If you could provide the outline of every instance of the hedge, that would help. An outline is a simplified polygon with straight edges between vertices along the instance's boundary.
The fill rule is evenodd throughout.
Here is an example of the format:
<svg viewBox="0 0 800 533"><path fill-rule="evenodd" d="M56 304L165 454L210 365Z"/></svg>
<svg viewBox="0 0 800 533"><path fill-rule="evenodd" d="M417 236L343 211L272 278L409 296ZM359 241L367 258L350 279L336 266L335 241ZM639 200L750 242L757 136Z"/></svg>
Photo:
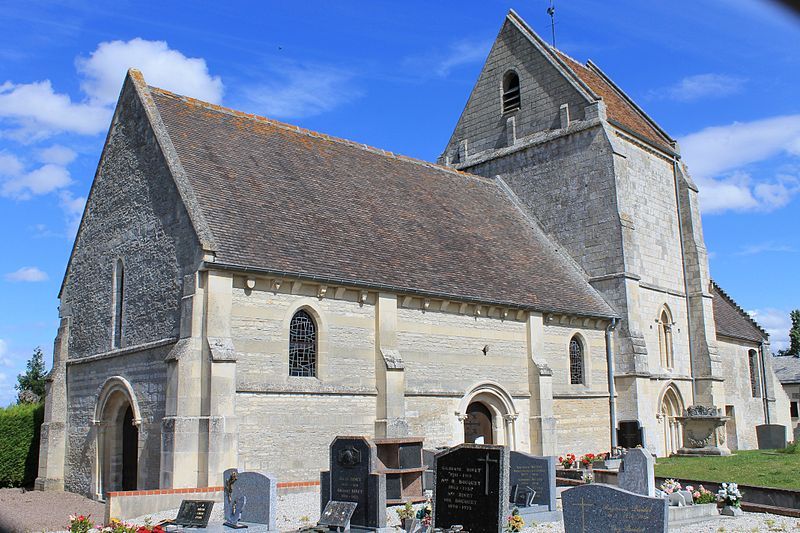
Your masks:
<svg viewBox="0 0 800 533"><path fill-rule="evenodd" d="M15 487L32 485L37 475L41 421L43 421L44 404L22 404L9 407L4 409L0 408L0 487Z"/></svg>

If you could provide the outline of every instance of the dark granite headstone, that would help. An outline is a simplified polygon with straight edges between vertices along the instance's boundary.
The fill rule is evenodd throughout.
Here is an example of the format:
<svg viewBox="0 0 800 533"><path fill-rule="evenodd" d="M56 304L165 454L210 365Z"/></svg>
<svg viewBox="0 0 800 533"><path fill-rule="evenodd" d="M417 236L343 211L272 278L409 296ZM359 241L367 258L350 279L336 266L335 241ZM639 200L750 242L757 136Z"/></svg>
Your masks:
<svg viewBox="0 0 800 533"><path fill-rule="evenodd" d="M177 517L172 523L185 527L200 528L205 528L208 524L209 519L215 502L211 500L182 500Z"/></svg>
<svg viewBox="0 0 800 533"><path fill-rule="evenodd" d="M529 487L535 491L534 504L546 505L548 510L556 510L556 481L555 476L556 466L556 458L552 456L540 457L521 452L511 451L510 456L509 481L511 486Z"/></svg>
<svg viewBox="0 0 800 533"><path fill-rule="evenodd" d="M321 488L321 514L329 501L323 498L325 494L330 501L353 502L357 504L351 519L351 525L366 528L384 528L386 523L386 475L376 473L378 463L376 446L365 437L338 436L330 445L330 471L321 475L321 481L329 480L329 487Z"/></svg>
<svg viewBox="0 0 800 533"><path fill-rule="evenodd" d="M447 529L454 525L461 525L465 531L487 533L501 532L505 526L508 496L508 450L504 446L472 444L461 444L439 453L435 457L435 482L433 502L433 527Z"/></svg>
<svg viewBox="0 0 800 533"><path fill-rule="evenodd" d="M619 446L629 449L644 445L642 429L638 421L623 421L619 423L618 434L618 440Z"/></svg>
<svg viewBox="0 0 800 533"><path fill-rule="evenodd" d="M758 449L781 449L785 448L787 444L786 437L786 426L777 424L765 424L756 426Z"/></svg>
<svg viewBox="0 0 800 533"><path fill-rule="evenodd" d="M329 501L321 514L318 525L340 528L344 531L350 529L350 524L352 516L357 506L356 502L351 502Z"/></svg>
<svg viewBox="0 0 800 533"><path fill-rule="evenodd" d="M223 499L227 521L234 502L241 506L241 515L238 519L244 522L267 525L270 531L276 530L277 479L269 474L264 474L256 472L240 472L236 469L228 469L223 472L223 485L226 489ZM236 474L236 481L231 484L231 475ZM227 488L230 484L232 493L228 494Z"/></svg>
<svg viewBox="0 0 800 533"><path fill-rule="evenodd" d="M563 515L564 525L566 533L607 533L617 531L623 532L666 533L668 529L668 503L666 499L638 495L609 485L599 484L587 484L568 489L562 493Z"/></svg>

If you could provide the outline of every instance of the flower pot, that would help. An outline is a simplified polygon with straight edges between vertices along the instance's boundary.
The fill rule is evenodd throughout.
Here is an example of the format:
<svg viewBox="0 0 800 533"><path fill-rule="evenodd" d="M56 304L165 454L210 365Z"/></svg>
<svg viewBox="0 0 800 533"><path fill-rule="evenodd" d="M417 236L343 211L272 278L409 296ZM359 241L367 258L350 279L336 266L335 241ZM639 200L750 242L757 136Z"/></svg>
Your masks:
<svg viewBox="0 0 800 533"><path fill-rule="evenodd" d="M729 505L725 505L721 511L721 514L725 516L742 516L743 512L740 507L737 507Z"/></svg>

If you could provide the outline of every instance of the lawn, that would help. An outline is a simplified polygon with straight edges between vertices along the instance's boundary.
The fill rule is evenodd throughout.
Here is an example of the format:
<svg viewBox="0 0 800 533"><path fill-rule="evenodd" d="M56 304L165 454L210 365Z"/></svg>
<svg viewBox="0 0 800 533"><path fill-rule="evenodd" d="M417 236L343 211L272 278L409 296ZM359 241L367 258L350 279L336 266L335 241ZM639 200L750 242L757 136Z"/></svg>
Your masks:
<svg viewBox="0 0 800 533"><path fill-rule="evenodd" d="M778 453L774 451L750 450L752 451L739 451L728 457L680 457L658 458L655 468L655 476L686 480L711 481L722 482L731 481L746 485L800 490L800 453Z"/></svg>

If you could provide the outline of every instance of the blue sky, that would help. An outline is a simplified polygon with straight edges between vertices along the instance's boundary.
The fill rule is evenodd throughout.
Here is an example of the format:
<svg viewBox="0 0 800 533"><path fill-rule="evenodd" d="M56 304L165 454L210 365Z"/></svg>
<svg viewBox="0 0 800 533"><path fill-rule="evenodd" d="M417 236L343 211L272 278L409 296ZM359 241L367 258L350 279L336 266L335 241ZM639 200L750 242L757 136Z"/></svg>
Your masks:
<svg viewBox="0 0 800 533"><path fill-rule="evenodd" d="M514 8L546 39L551 34L546 0L507 3L487 0L452 2L306 2L80 2L4 2L0 8L0 237L5 247L0 259L0 406L13 400L15 379L35 346L41 345L49 360L57 324L57 294L72 242L126 68L139 67L152 85L431 161L442 151L508 8ZM556 2L557 46L578 60L592 59L678 140L702 193L703 218L713 277L772 333L774 346L785 344L789 310L800 307L798 213L800 205L800 18L767 1L745 0L650 2L568 1Z"/></svg>

